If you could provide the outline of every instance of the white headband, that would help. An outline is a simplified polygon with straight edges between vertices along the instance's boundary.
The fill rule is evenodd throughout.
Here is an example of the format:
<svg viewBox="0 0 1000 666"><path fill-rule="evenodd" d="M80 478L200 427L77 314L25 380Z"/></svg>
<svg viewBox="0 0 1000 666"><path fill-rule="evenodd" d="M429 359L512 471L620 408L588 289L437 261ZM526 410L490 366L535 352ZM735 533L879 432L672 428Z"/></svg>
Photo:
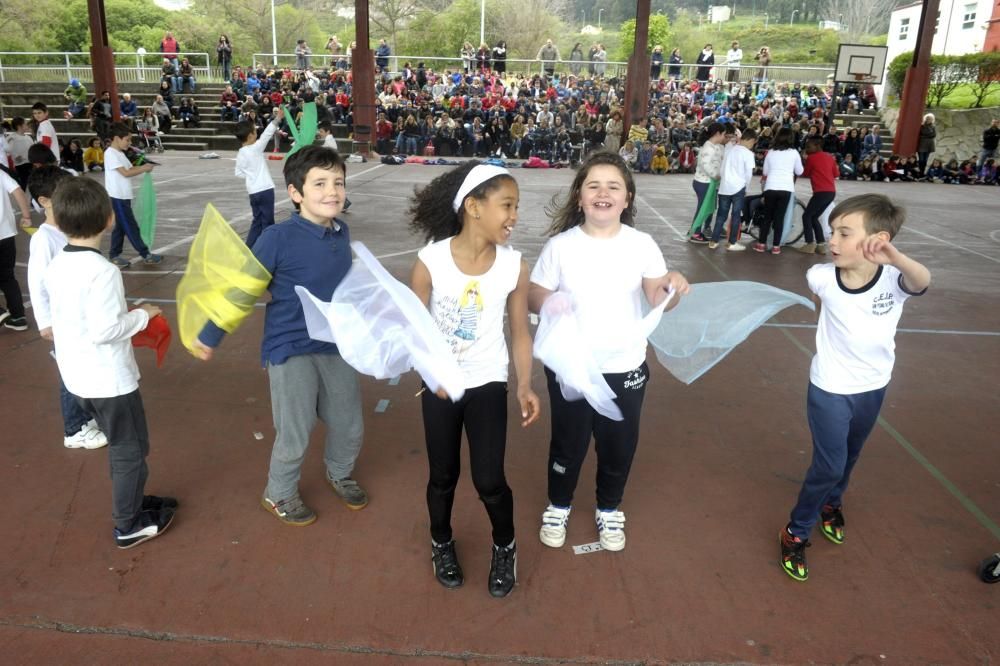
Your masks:
<svg viewBox="0 0 1000 666"><path fill-rule="evenodd" d="M479 164L468 173L454 198L452 206L454 211L458 212L466 196L481 184L497 176L502 175L510 176L510 172L505 168L493 165L483 164Z"/></svg>

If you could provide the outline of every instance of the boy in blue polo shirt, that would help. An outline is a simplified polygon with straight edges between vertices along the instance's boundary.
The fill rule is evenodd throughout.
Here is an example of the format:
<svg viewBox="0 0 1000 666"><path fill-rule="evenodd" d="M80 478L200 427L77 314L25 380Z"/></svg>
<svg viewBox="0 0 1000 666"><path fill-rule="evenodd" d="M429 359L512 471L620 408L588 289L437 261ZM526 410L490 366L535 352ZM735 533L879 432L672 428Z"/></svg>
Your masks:
<svg viewBox="0 0 1000 666"><path fill-rule="evenodd" d="M272 452L268 481L261 505L287 525L304 526L314 522L317 516L299 497L298 484L309 437L318 416L327 427L325 459L328 482L350 509L359 510L368 505L367 493L350 477L362 444L363 426L359 382L356 372L340 357L336 345L309 338L302 307L293 287L301 285L326 302L352 265L348 225L337 219L345 202L345 162L335 150L311 145L289 157L282 172L296 211L287 221L266 228L252 248L253 254L272 276L268 289L272 297L266 308L261 360L268 373L276 438ZM210 322L199 335L195 345L201 358L209 360L225 333Z"/></svg>

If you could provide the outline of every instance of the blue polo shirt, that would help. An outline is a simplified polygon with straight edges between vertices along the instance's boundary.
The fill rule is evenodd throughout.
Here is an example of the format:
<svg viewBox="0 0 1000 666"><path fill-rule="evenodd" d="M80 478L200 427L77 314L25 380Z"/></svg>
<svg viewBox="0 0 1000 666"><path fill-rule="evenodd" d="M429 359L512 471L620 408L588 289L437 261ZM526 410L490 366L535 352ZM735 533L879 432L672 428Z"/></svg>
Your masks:
<svg viewBox="0 0 1000 666"><path fill-rule="evenodd" d="M306 354L338 354L336 344L314 340L309 337L300 300L294 290L295 285L301 285L322 301L331 301L333 293L352 265L349 230L344 222L335 219L338 229L317 225L294 213L287 221L266 228L255 243L252 249L254 255L273 277L268 287L272 299L266 307L261 359L263 366L283 364L290 356ZM198 336L202 343L210 347L217 347L226 333L210 321Z"/></svg>

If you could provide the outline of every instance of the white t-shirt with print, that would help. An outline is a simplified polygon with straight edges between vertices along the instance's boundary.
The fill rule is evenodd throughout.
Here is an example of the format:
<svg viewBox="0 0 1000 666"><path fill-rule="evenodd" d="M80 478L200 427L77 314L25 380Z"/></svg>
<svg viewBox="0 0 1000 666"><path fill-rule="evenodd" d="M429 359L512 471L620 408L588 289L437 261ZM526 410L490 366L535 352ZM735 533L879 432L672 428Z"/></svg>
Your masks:
<svg viewBox="0 0 1000 666"><path fill-rule="evenodd" d="M451 251L451 237L431 244L419 251L418 257L431 274L432 290L430 301L430 313L454 354L464 377L466 390L492 382L507 382L509 357L504 332L504 314L509 294L516 288L521 268L521 253L506 246L497 245L495 261L487 272L476 277L463 273L455 263Z"/></svg>
<svg viewBox="0 0 1000 666"><path fill-rule="evenodd" d="M810 382L827 392L848 395L884 388L890 382L895 356L894 338L905 300L914 293L905 291L899 270L891 266L881 266L870 283L858 289L849 289L841 283L838 269L832 264L820 264L808 269L807 279L810 290L820 298L821 305L816 338L817 352L811 363Z"/></svg>
<svg viewBox="0 0 1000 666"><path fill-rule="evenodd" d="M618 234L610 238L596 238L588 235L578 226L556 235L546 243L531 274L531 282L549 290L567 293L573 298L579 323L587 344L593 351L602 373L624 373L638 368L645 360L647 343L639 327L643 314L644 293L641 286L643 278L659 278L666 274L667 266L662 253L652 237L623 224Z"/></svg>
<svg viewBox="0 0 1000 666"><path fill-rule="evenodd" d="M122 151L109 146L104 152L105 188L110 198L131 200L133 196L131 183L128 177L118 172L119 168L131 169L132 165L130 161Z"/></svg>

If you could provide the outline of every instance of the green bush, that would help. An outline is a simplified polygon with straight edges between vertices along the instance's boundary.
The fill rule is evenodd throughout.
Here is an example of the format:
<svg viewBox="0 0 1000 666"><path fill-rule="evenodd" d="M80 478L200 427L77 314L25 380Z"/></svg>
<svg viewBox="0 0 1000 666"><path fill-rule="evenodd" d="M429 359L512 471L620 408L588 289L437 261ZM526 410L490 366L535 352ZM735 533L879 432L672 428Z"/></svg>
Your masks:
<svg viewBox="0 0 1000 666"><path fill-rule="evenodd" d="M913 52L909 51L900 54L891 61L888 67L887 77L888 81L897 94L901 94L905 79L906 72L912 62Z"/></svg>
<svg viewBox="0 0 1000 666"><path fill-rule="evenodd" d="M958 56L930 56L930 78L927 103L928 107L954 106L944 103L959 90L968 91L971 108L980 108L1000 87L1000 52L975 53ZM889 65L887 77L889 83L898 93L902 92L907 70L912 62L913 52L905 52L893 59Z"/></svg>

